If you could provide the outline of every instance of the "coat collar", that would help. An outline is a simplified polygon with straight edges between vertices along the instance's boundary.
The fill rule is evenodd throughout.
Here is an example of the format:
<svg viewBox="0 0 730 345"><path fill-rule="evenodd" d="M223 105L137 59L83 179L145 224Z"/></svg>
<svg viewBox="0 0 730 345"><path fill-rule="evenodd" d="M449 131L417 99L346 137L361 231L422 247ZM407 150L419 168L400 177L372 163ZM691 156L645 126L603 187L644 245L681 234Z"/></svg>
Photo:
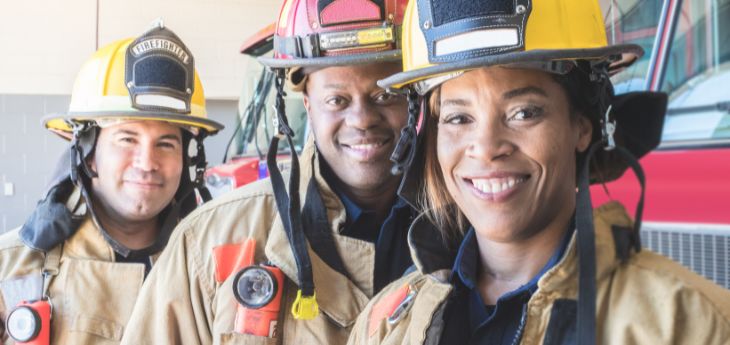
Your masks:
<svg viewBox="0 0 730 345"><path fill-rule="evenodd" d="M617 249L614 231L629 231L632 227L633 222L620 202L612 201L594 209L594 223L596 246L596 279L600 280L613 273L622 261L617 254ZM574 234L563 259L552 269L547 272L538 283L540 290L549 291L563 289L567 286L573 287L568 291L574 291L577 296L578 280L577 234Z"/></svg>
<svg viewBox="0 0 730 345"><path fill-rule="evenodd" d="M446 239L441 231L429 220L425 214L420 214L414 221L409 230L408 241L412 258L417 269L424 274L431 274L445 270L451 270L461 242L463 237L450 241Z"/></svg>
<svg viewBox="0 0 730 345"><path fill-rule="evenodd" d="M444 241L441 231L432 224L425 216L421 215L414 222L409 232L409 244L414 262L418 270L425 274L439 273L439 277L443 279L443 271L452 269L461 239L451 242ZM607 275L612 273L620 263L614 238L614 226L631 228L633 222L622 205L613 201L594 209L594 225L596 241L597 279L601 279ZM576 238L578 234L574 233L563 257L556 266L546 272L538 283L539 289L548 290L562 289L566 284L575 287L574 291L577 293L578 272ZM625 231L621 229L616 231Z"/></svg>
<svg viewBox="0 0 730 345"><path fill-rule="evenodd" d="M65 256L82 259L87 259L111 262L115 261L115 254L113 249L105 239L101 231L91 217L87 215L74 235L65 241L63 250Z"/></svg>

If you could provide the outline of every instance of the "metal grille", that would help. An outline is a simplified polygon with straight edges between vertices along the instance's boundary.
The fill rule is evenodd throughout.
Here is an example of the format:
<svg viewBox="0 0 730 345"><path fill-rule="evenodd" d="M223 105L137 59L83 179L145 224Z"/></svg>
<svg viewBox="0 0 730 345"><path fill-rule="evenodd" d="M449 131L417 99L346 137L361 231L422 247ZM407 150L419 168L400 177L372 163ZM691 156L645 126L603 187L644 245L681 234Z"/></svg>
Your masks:
<svg viewBox="0 0 730 345"><path fill-rule="evenodd" d="M663 223L645 222L641 228L642 246L670 258L721 286L730 289L730 225L693 224L673 223Z"/></svg>

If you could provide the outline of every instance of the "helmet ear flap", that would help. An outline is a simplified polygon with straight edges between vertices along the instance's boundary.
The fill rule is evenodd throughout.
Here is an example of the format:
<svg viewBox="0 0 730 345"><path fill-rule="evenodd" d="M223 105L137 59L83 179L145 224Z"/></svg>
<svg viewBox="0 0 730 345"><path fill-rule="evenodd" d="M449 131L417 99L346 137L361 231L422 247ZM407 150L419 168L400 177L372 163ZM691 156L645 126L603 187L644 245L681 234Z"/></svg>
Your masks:
<svg viewBox="0 0 730 345"><path fill-rule="evenodd" d="M287 79L290 87L292 91L299 92L304 92L306 84L307 78L307 74L304 68L299 67L289 68L287 74Z"/></svg>

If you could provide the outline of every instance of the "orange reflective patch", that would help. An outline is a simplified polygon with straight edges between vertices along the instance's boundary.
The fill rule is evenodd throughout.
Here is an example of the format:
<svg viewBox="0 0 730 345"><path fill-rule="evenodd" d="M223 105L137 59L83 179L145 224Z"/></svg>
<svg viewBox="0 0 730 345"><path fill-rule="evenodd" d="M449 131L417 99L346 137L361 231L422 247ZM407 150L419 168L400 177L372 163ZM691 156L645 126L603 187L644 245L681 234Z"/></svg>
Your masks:
<svg viewBox="0 0 730 345"><path fill-rule="evenodd" d="M229 277L231 273L236 272L243 268L253 264L255 251L255 240L252 238L248 238L247 240L241 243L231 244L226 244L218 246L213 249L213 254L216 265L215 278L218 283L222 283Z"/></svg>
<svg viewBox="0 0 730 345"><path fill-rule="evenodd" d="M377 303L372 308L369 320L368 333L369 336L373 336L376 332L381 321L391 316L397 307L401 304L408 294L409 290L408 284L404 284L402 287L382 299Z"/></svg>

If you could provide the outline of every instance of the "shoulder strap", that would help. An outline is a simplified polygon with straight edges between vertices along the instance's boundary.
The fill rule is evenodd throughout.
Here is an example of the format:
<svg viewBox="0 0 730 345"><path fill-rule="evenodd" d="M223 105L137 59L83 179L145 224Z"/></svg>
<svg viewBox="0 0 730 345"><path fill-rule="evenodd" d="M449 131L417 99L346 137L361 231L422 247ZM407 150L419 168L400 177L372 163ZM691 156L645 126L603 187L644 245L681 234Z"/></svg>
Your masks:
<svg viewBox="0 0 730 345"><path fill-rule="evenodd" d="M51 280L59 273L60 263L62 252L63 244L59 244L50 250L46 252L44 263L42 271L43 282L43 286L42 297L47 297L50 284Z"/></svg>
<svg viewBox="0 0 730 345"><path fill-rule="evenodd" d="M338 251L335 242L334 236L327 217L327 210L323 201L315 178L310 178L308 185L304 207L302 213L303 229L306 237L313 251L319 256L332 268L349 279L350 276Z"/></svg>

